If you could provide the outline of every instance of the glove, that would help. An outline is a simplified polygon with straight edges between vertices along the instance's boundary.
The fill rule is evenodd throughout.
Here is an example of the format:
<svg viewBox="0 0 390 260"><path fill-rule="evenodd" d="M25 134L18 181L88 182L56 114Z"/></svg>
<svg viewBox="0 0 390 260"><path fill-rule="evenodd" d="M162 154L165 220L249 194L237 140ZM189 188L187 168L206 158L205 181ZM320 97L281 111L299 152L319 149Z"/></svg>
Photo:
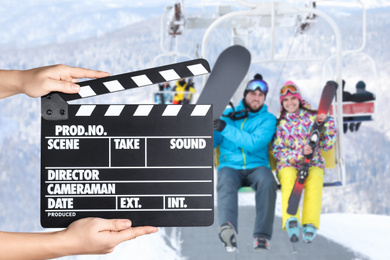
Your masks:
<svg viewBox="0 0 390 260"><path fill-rule="evenodd" d="M221 132L222 132L226 125L226 122L220 119L216 119L215 121L214 119L214 130Z"/></svg>

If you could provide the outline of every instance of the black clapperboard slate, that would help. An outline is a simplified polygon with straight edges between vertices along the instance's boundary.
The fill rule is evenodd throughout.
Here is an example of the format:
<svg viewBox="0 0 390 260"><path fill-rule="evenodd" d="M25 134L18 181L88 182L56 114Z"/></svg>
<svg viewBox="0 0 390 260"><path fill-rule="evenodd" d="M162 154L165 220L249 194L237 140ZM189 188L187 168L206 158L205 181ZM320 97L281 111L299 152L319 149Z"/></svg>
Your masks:
<svg viewBox="0 0 390 260"><path fill-rule="evenodd" d="M211 105L98 105L68 104L68 101L189 77L210 73L209 65L204 58L188 61L145 70L81 82L81 91L77 94L50 93L42 98L41 141L41 225L46 228L66 227L75 220L87 217L118 218L128 218L137 226L151 225L156 226L209 226L214 222L213 159L213 116Z"/></svg>

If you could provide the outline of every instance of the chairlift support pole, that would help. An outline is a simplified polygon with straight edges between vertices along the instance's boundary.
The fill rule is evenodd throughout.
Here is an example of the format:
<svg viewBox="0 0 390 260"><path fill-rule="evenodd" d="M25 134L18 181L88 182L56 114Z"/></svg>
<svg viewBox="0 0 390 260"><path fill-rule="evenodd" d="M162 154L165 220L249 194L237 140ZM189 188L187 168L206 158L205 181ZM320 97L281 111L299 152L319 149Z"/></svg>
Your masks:
<svg viewBox="0 0 390 260"><path fill-rule="evenodd" d="M166 17L169 12L172 8L172 6L169 7L168 6L160 21L160 47L163 53L159 55L154 58L153 62L153 66L158 66L157 61L161 58L167 56L176 57L174 58L181 57L185 57L189 59L193 59L193 56L183 53L179 53L177 50L177 39L175 36L175 49L174 51L170 50L167 50L164 45L164 41L165 37L164 36L166 32L165 27L164 28L165 24Z"/></svg>

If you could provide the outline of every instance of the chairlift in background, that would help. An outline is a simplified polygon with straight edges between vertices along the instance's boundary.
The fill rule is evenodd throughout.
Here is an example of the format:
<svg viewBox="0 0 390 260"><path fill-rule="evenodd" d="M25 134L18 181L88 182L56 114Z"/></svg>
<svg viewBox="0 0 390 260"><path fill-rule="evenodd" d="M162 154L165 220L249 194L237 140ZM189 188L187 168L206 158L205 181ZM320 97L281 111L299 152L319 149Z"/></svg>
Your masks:
<svg viewBox="0 0 390 260"><path fill-rule="evenodd" d="M347 50L342 53L343 59L343 77L348 84L355 86L358 81L362 81L369 82L369 85L376 86L377 82L377 71L375 62L369 54L363 52L366 44L366 10L361 0L356 1L360 3L362 12L362 29L361 44L358 48L351 50ZM373 121L374 117L376 102L375 100L361 100L352 98L352 100L344 101L342 103L342 113L339 115L344 123L360 123L366 121ZM336 56L330 56L324 64L323 69L323 75L325 75L327 69L332 75L332 67L330 63ZM351 67L350 64L362 64L363 70L356 69L356 66ZM330 115L334 115L334 107L331 107ZM342 100L345 98L337 92L337 96Z"/></svg>
<svg viewBox="0 0 390 260"><path fill-rule="evenodd" d="M344 74L344 78L347 83L346 84L355 88L356 82L362 81L366 82L370 86L376 86L377 73L375 63L371 57L365 53L361 52L353 52L351 51L343 53L344 59L344 71L348 72ZM359 93L354 93L349 91L352 95L352 99L346 101L342 95L342 114L343 122L347 124L350 123L359 123L367 121L374 121L375 117L374 116L375 112L376 100L374 99L360 99L355 95ZM349 74L348 71L349 64L357 64L355 63L362 64L363 71L359 71L359 69L353 69ZM330 111L330 114L333 116L334 112L333 106Z"/></svg>

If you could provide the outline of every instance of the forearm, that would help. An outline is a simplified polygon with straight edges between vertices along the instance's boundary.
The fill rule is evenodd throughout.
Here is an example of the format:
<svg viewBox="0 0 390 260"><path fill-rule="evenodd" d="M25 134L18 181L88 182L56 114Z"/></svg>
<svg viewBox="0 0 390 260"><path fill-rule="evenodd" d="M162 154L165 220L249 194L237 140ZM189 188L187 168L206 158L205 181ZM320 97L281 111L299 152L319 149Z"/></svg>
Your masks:
<svg viewBox="0 0 390 260"><path fill-rule="evenodd" d="M71 241L67 241L61 232L37 233L18 233L0 232L0 259L19 260L29 260L48 259L60 257L77 253L71 251L73 247L70 245Z"/></svg>
<svg viewBox="0 0 390 260"><path fill-rule="evenodd" d="M82 68L73 67L60 64L50 66L42 67L26 70L0 70L0 98L3 98L17 94L23 93L31 97L41 97L51 92L56 91L71 94L79 92L80 87L77 83L76 85L77 79L84 78L100 78L109 76L109 73L93 70Z"/></svg>
<svg viewBox="0 0 390 260"><path fill-rule="evenodd" d="M21 75L23 72L19 70L0 70L0 99L14 95L22 93L21 88L22 88L21 79Z"/></svg>

